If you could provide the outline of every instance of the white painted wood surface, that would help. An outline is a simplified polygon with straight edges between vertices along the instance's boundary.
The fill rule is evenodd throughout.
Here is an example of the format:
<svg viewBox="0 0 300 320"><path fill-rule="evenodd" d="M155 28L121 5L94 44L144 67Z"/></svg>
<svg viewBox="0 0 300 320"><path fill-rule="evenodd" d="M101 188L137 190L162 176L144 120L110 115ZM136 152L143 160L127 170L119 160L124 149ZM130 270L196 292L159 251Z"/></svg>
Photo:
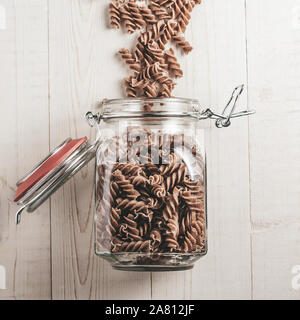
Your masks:
<svg viewBox="0 0 300 320"><path fill-rule="evenodd" d="M0 131L1 137L0 172L0 265L4 265L7 275L6 284L7 290L0 290L0 299L51 299L50 212L49 203L47 203L37 211L37 215L28 215L21 228L17 228L14 221L16 209L13 203L15 184L17 180L36 164L49 152L49 126L48 85L48 44L47 1L16 1L6 0L0 2L1 9L5 9L5 21L2 16L0 34L0 61L1 66L0 87L1 106L0 111Z"/></svg>
<svg viewBox="0 0 300 320"><path fill-rule="evenodd" d="M294 265L300 265L300 134L300 38L300 1L287 0L283 6L280 1L263 1L255 0L247 2L249 89L249 107L259 106L259 111L255 118L249 120L250 173L251 189L251 212L252 234L253 264L253 298L262 299L271 297L281 299L300 299L300 291L291 290L291 271Z"/></svg>
<svg viewBox="0 0 300 320"><path fill-rule="evenodd" d="M202 5L195 9L187 34L195 49L188 57L179 57L186 74L175 89L175 95L200 98L204 106L216 106L220 112L234 86L243 83L248 84L248 89L241 102L241 106L257 110L257 114L249 119L235 120L229 129L218 130L211 126L208 149L209 254L197 263L193 271L173 273L127 273L114 271L107 263L93 255L93 164L81 171L34 214L24 215L22 223L18 228L13 224L16 207L13 203L16 181L50 150L68 136L79 137L86 135L92 140L94 133L85 123L83 116L88 109L96 110L99 98L121 96L120 81L127 72L114 53L134 38L107 28L107 0L0 0L0 129L1 139L0 166L0 262L7 270L7 290L0 290L0 299L231 299L300 299L300 292L291 287L293 265L300 265L300 74L300 1L294 0L204 0Z"/></svg>

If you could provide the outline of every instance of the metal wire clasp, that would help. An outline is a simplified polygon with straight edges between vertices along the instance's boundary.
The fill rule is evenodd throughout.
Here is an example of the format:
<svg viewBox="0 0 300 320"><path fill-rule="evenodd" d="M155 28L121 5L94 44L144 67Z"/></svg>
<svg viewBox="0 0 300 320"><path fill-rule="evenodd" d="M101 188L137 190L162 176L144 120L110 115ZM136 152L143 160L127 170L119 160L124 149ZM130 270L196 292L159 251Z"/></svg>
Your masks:
<svg viewBox="0 0 300 320"><path fill-rule="evenodd" d="M234 118L245 116L247 116L255 113L254 109L249 111L247 110L236 113L233 112L235 111L237 104L238 100L242 93L244 89L244 85L240 86L236 87L233 92L229 101L225 107L222 113L223 114L219 114L214 112L210 109L209 108L204 111L203 114L209 118L214 119L216 119L216 123L217 128L220 128L229 127L231 123L231 119Z"/></svg>
<svg viewBox="0 0 300 320"><path fill-rule="evenodd" d="M95 114L90 111L85 114L86 121L88 122L88 123L90 127L94 127L95 125L100 123L101 119L101 117L99 113Z"/></svg>

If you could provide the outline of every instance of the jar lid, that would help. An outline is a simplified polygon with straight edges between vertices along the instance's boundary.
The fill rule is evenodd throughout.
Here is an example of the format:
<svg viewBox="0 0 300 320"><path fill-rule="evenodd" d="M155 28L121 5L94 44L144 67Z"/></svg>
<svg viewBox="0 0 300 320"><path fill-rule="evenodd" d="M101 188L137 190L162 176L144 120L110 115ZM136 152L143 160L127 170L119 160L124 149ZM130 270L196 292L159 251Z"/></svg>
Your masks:
<svg viewBox="0 0 300 320"><path fill-rule="evenodd" d="M17 182L17 191L14 200L17 204L22 206L18 211L16 217L16 223L20 224L21 214L26 208L27 212L32 212L35 210L44 202L61 186L69 179L73 176L92 159L94 158L99 139L91 145L87 143L87 136L79 139L73 139L69 138L57 147L43 160L24 177Z"/></svg>

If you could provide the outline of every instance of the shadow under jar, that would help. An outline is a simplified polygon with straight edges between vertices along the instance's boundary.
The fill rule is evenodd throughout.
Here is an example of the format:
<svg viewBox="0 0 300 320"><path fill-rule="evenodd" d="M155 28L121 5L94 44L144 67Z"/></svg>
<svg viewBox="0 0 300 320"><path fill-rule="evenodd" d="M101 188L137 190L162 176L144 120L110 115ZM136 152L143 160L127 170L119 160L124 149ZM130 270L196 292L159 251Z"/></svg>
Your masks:
<svg viewBox="0 0 300 320"><path fill-rule="evenodd" d="M110 261L114 269L133 271L166 271L191 269L196 261L207 253L206 192L205 121L199 121L197 114L199 114L197 101L176 98L172 99L140 99L108 100L104 102L99 130L100 143L96 153L95 214L95 250L96 254Z"/></svg>

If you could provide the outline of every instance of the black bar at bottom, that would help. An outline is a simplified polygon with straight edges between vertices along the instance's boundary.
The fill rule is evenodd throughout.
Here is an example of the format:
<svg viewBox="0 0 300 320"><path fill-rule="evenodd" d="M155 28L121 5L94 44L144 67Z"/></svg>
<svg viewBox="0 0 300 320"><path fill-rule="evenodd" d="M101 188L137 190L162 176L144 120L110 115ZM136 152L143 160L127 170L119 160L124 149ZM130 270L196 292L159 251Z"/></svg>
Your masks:
<svg viewBox="0 0 300 320"><path fill-rule="evenodd" d="M31 319L36 317L40 319L65 315L69 319L73 316L77 318L83 314L85 320L89 317L93 320L94 318L101 319L170 319L178 318L187 319L198 319L202 320L203 316L213 317L217 316L223 318L227 317L241 319L245 317L251 317L256 318L262 315L262 310L268 316L284 316L286 319L290 314L294 314L298 319L300 312L300 305L299 301L217 301L209 301L187 300L183 301L173 300L154 300L150 301L118 300L113 301L109 300L93 301L22 301L18 300L16 301L0 301L0 309L2 314L7 314L10 318L15 315L20 316L30 315Z"/></svg>

